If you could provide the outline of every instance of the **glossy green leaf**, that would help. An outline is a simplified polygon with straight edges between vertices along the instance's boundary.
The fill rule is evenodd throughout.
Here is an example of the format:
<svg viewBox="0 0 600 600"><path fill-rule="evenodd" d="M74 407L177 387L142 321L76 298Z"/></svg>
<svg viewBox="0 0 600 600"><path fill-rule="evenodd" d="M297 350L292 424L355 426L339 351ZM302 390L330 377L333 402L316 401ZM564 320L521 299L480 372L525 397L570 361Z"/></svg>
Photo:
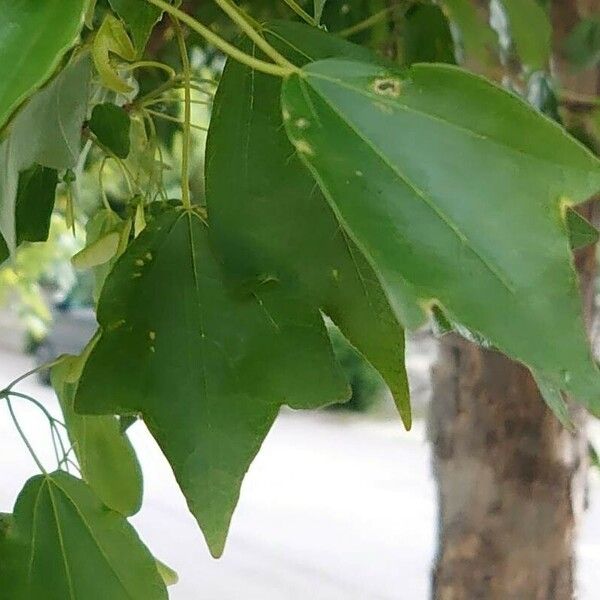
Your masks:
<svg viewBox="0 0 600 600"><path fill-rule="evenodd" d="M533 71L545 69L550 58L551 50L552 26L546 11L537 0L500 0L508 18L511 36L517 52L524 66Z"/></svg>
<svg viewBox="0 0 600 600"><path fill-rule="evenodd" d="M113 54L128 61L136 60L136 52L125 30L123 23L110 14L107 13L94 39L91 52L94 64L104 86L113 91L122 94L127 94L133 91L132 87L123 80L112 59Z"/></svg>
<svg viewBox="0 0 600 600"><path fill-rule="evenodd" d="M143 485L141 469L134 450L126 435L121 433L118 419L113 416L82 416L75 413L73 405L77 384L66 381L74 368L80 371L83 366L83 360L79 357L67 356L51 370L51 381L61 405L70 441L74 448L83 479L87 482L98 497L106 506L126 516L134 515L141 507L143 492Z"/></svg>
<svg viewBox="0 0 600 600"><path fill-rule="evenodd" d="M251 294L242 295L225 287L220 266L210 254L206 225L196 213L170 207L153 219L116 264L104 286L97 314L103 332L86 363L74 403L79 412L99 414L140 414L169 461L190 508L201 527L214 556L222 553L231 516L238 499L242 479L283 403L296 408L316 407L348 397L348 389L334 360L322 319L271 281Z"/></svg>
<svg viewBox="0 0 600 600"><path fill-rule="evenodd" d="M600 17L590 17L579 22L574 29L570 32L565 44L565 52L569 60L578 67L583 68L589 68L594 66L600 62Z"/></svg>
<svg viewBox="0 0 600 600"><path fill-rule="evenodd" d="M15 109L37 89L48 80L57 68L65 52L75 44L82 27L88 0L43 0L0 0L0 57L0 129L4 126Z"/></svg>
<svg viewBox="0 0 600 600"><path fill-rule="evenodd" d="M308 66L284 83L283 106L289 136L348 232L371 263L408 326L418 327L434 304L440 305L451 319L484 338L510 356L523 362L555 387L569 392L595 412L600 414L600 375L592 358L584 330L576 275L572 263L565 214L567 207L584 201L600 188L600 163L589 151L517 97L476 76L447 65L419 65L401 73L368 64L328 59Z"/></svg>
<svg viewBox="0 0 600 600"><path fill-rule="evenodd" d="M81 144L81 128L86 115L89 90L91 64L88 53L81 53L73 58L69 64L43 89L36 93L11 124L8 137L0 144L0 229L11 251L16 247L15 220L15 204L18 186L19 173L29 168L35 163L45 167L59 170L75 167L79 156Z"/></svg>
<svg viewBox="0 0 600 600"><path fill-rule="evenodd" d="M403 44L403 62L408 65L421 62L439 62L452 64L456 62L454 50L454 43L447 18L439 6L423 4L415 4L406 13L404 23L402 40Z"/></svg>
<svg viewBox="0 0 600 600"><path fill-rule="evenodd" d="M108 0L111 6L117 15L123 20L130 32L137 51L138 55L142 54L145 48L152 30L154 26L161 17L162 11L145 0Z"/></svg>
<svg viewBox="0 0 600 600"><path fill-rule="evenodd" d="M128 156L130 149L130 128L131 126L129 114L122 108L110 102L94 106L89 124L90 129L96 136L99 142L118 157L123 159Z"/></svg>
<svg viewBox="0 0 600 600"><path fill-rule="evenodd" d="M257 287L265 280L276 280L291 291L296 290L310 300L316 310L321 309L337 324L344 334L380 372L391 389L406 427L410 427L411 419L407 380L404 365L404 334L373 271L356 246L346 234L310 175L296 157L284 131L279 105L281 80L255 72L234 61L229 61L223 74L215 100L207 147L206 190L212 240L224 258L227 268L240 282ZM302 66L310 59L343 55L350 58L368 59L371 55L365 50L302 24L283 22L269 26L265 31L268 40L291 60Z"/></svg>
<svg viewBox="0 0 600 600"><path fill-rule="evenodd" d="M15 504L14 515L0 544L0 572L3 584L0 599L9 600L162 600L167 598L166 588L158 572L154 559L123 516L103 506L85 483L64 472L59 471L51 474L35 476L26 483Z"/></svg>
<svg viewBox="0 0 600 600"><path fill-rule="evenodd" d="M570 243L572 249L578 249L593 244L597 242L600 234L596 228L577 212L575 210L569 209L567 212L567 223L569 234Z"/></svg>
<svg viewBox="0 0 600 600"><path fill-rule="evenodd" d="M56 170L40 166L39 164L35 164L19 174L18 186L15 205L16 233L16 241L18 245L25 241L34 242L47 241L50 225L50 221L54 205L56 189L58 182L58 174Z"/></svg>

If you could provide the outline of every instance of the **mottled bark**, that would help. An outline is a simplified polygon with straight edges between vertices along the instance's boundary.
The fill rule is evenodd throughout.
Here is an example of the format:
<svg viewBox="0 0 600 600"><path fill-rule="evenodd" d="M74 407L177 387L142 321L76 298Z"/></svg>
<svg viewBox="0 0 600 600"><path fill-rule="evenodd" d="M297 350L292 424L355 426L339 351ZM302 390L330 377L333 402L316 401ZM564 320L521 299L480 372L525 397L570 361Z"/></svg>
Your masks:
<svg viewBox="0 0 600 600"><path fill-rule="evenodd" d="M546 407L528 371L496 352L482 349L453 335L442 340L433 378L434 391L430 419L430 434L439 500L439 539L432 580L432 597L436 600L570 600L575 597L574 548L578 521L584 507L587 460L584 411L575 408L576 432L565 431ZM562 39L579 15L600 7L599 0L554 0L553 17L556 33L555 47L560 49ZM587 324L591 324L595 262L593 249L585 249L577 258ZM558 53L555 66L566 88L580 93L596 93L598 81L596 72L568 76Z"/></svg>

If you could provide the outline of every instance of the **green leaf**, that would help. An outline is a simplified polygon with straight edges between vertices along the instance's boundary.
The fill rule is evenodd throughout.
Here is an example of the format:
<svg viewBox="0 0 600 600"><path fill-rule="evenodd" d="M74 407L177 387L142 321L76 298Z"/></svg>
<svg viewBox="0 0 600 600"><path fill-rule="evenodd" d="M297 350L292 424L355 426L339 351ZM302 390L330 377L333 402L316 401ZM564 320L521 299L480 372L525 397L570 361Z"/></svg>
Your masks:
<svg viewBox="0 0 600 600"><path fill-rule="evenodd" d="M172 586L178 583L179 579L177 572L161 561L155 558L156 562L157 569L163 581L166 586Z"/></svg>
<svg viewBox="0 0 600 600"><path fill-rule="evenodd" d="M142 56L151 32L154 26L161 19L162 11L145 0L108 0L111 6L117 15L124 21L132 36L138 55Z"/></svg>
<svg viewBox="0 0 600 600"><path fill-rule="evenodd" d="M56 170L35 164L31 167L20 173L19 177L15 208L16 230L16 241L19 246L23 241L35 242L46 241L48 237L51 217L54 206L56 189L58 182L58 174Z"/></svg>
<svg viewBox="0 0 600 600"><path fill-rule="evenodd" d="M404 24L404 34L402 38L404 49L403 61L408 65L421 62L439 62L452 64L456 62L454 50L454 43L447 18L439 7L434 5L416 4L406 12Z"/></svg>
<svg viewBox="0 0 600 600"><path fill-rule="evenodd" d="M590 17L579 22L574 29L570 32L565 44L565 51L570 62L580 68L591 68L600 62L600 18L596 17Z"/></svg>
<svg viewBox="0 0 600 600"><path fill-rule="evenodd" d="M48 80L57 68L65 52L75 44L82 27L88 0L45 0L41 3L37 0L5 0L1 3L0 16L0 55L2 59L0 63L0 129L4 126L13 112L37 89Z"/></svg>
<svg viewBox="0 0 600 600"><path fill-rule="evenodd" d="M111 90L120 94L130 94L134 89L122 79L112 60L112 54L129 61L135 60L136 52L125 30L123 23L110 14L107 13L94 39L91 52L94 64L104 86Z"/></svg>
<svg viewBox="0 0 600 600"><path fill-rule="evenodd" d="M51 370L51 381L61 405L70 441L74 448L83 478L90 486L101 501L110 508L128 517L138 512L142 504L143 488L142 473L134 450L128 438L121 433L118 419L113 416L82 416L75 413L73 403L77 384L66 381L73 368L81 370L85 357L67 356Z"/></svg>
<svg viewBox="0 0 600 600"><path fill-rule="evenodd" d="M131 126L129 114L122 108L111 103L104 103L94 107L89 124L90 129L96 136L99 142L120 158L126 158L130 150L130 128Z"/></svg>
<svg viewBox="0 0 600 600"><path fill-rule="evenodd" d="M573 250L581 248L593 244L597 242L600 234L597 229L582 216L574 210L570 209L567 212L567 227L568 227L570 243Z"/></svg>
<svg viewBox="0 0 600 600"><path fill-rule="evenodd" d="M314 18L317 24L320 24L323 13L324 8L327 1L328 0L314 0Z"/></svg>
<svg viewBox="0 0 600 600"><path fill-rule="evenodd" d="M547 67L551 52L552 26L546 11L537 0L500 0L508 18L511 35L518 55L523 63L530 71L541 70Z"/></svg>
<svg viewBox="0 0 600 600"><path fill-rule="evenodd" d="M319 308L334 321L346 336L380 372L391 389L406 427L410 427L411 421L407 379L404 367L404 333L372 269L346 233L312 178L297 158L286 136L279 109L281 80L255 72L234 61L228 61L215 98L207 145L206 190L212 240L224 258L227 268L240 282L257 287L265 280L276 280L287 289L300 293L310 301L316 312ZM268 40L290 60L302 65L311 59L339 55L357 59L368 59L371 55L365 50L302 24L283 22L267 26L265 33Z"/></svg>
<svg viewBox="0 0 600 600"><path fill-rule="evenodd" d="M561 390L553 384L535 372L532 372L533 376L535 380L541 395L548 406L566 429L573 430L574 426L569 413L568 407L563 397Z"/></svg>
<svg viewBox="0 0 600 600"><path fill-rule="evenodd" d="M9 257L10 253L7 245L5 240L1 233L0 234L0 265Z"/></svg>
<svg viewBox="0 0 600 600"><path fill-rule="evenodd" d="M123 516L103 506L85 483L64 472L58 471L52 474L35 476L26 483L15 504L14 515L0 544L2 588L7 584L13 588L6 600L60 600L71 599L102 600L159 600L167 598L166 588L158 572L154 559Z"/></svg>
<svg viewBox="0 0 600 600"><path fill-rule="evenodd" d="M104 286L97 313L102 333L87 362L74 401L78 412L100 414L140 414L169 461L190 508L201 527L214 556L222 554L230 519L239 495L242 479L283 403L296 408L318 407L347 397L348 389L334 360L322 319L271 281L251 294L241 295L226 287L219 265L210 252L206 225L196 213L171 207L153 219L116 264Z"/></svg>
<svg viewBox="0 0 600 600"><path fill-rule="evenodd" d="M458 35L458 41L464 54L462 62L472 58L486 65L491 62L490 57L497 47L496 35L491 28L479 15L474 3L470 0L441 0L442 7L449 20L455 25Z"/></svg>
<svg viewBox="0 0 600 600"><path fill-rule="evenodd" d="M600 188L600 161L559 127L513 95L479 77L449 66L421 64L401 73L372 65L329 59L309 65L284 83L283 108L290 137L347 231L371 263L408 327L418 327L435 304L442 307L451 320L482 336L511 357L521 361L558 388L569 392L593 411L600 414L600 374L592 358L584 330L576 276L570 251L565 213L569 206L583 202Z"/></svg>
<svg viewBox="0 0 600 600"><path fill-rule="evenodd" d="M10 250L14 250L16 245L15 222L15 204L18 186L19 173L27 169L36 163L42 166L58 170L73 168L76 164L80 153L82 124L86 116L91 70L91 66L88 53L81 53L73 58L71 62L43 89L36 93L11 124L8 137L0 144L0 229Z"/></svg>
<svg viewBox="0 0 600 600"><path fill-rule="evenodd" d="M95 213L93 217L86 223L86 247L72 258L73 265L77 268L85 269L93 268L94 282L93 299L97 302L107 276L118 259L123 253L127 247L132 227L131 219L122 220L114 211L109 209L101 209Z"/></svg>

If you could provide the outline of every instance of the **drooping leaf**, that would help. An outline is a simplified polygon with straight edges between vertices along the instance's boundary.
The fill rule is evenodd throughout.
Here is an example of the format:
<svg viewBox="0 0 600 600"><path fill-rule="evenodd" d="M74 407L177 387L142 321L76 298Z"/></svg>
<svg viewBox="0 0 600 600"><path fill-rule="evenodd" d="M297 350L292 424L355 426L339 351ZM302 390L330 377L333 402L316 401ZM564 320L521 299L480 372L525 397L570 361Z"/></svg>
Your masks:
<svg viewBox="0 0 600 600"><path fill-rule="evenodd" d="M34 242L47 241L58 181L58 175L56 170L40 166L39 164L35 164L19 174L18 186L15 205L16 233L16 241L18 245L25 241Z"/></svg>
<svg viewBox="0 0 600 600"><path fill-rule="evenodd" d="M118 157L123 159L128 156L130 149L130 127L131 125L129 116L123 108L111 103L106 103L94 106L89 124L90 129L96 136L99 142Z"/></svg>
<svg viewBox="0 0 600 600"><path fill-rule="evenodd" d="M90 77L90 62L88 53L81 53L73 58L54 80L43 89L36 93L11 124L9 135L0 145L0 229L11 251L16 247L15 220L15 203L18 185L19 172L27 169L36 163L42 166L58 170L74 167L80 154L82 124L86 116Z"/></svg>
<svg viewBox="0 0 600 600"><path fill-rule="evenodd" d="M15 109L37 89L48 80L57 68L65 52L74 45L82 27L88 0L46 0L41 3L37 0L0 0L0 58L0 129L4 126Z"/></svg>
<svg viewBox="0 0 600 600"><path fill-rule="evenodd" d="M496 37L493 31L486 21L481 18L474 3L469 0L441 0L441 5L448 18L455 28L459 45L462 49L462 58L461 63L473 59L478 63L486 65L490 62L490 57L497 45Z"/></svg>
<svg viewBox="0 0 600 600"><path fill-rule="evenodd" d="M110 261L117 253L119 245L120 237L119 233L115 231L111 231L88 245L72 257L72 265L79 269L87 269L102 265Z"/></svg>
<svg viewBox="0 0 600 600"><path fill-rule="evenodd" d="M290 290L297 290L309 299L316 310L321 309L335 322L345 335L380 372L391 389L406 427L410 427L411 419L407 380L404 365L404 333L373 271L343 228L309 174L297 158L286 136L279 109L281 80L255 72L234 61L228 61L215 99L207 146L206 190L212 240L224 258L227 268L241 283L259 285L263 280L274 279ZM302 66L310 59L344 55L349 58L369 59L370 55L366 50L302 24L280 22L265 28L266 38L290 60Z"/></svg>
<svg viewBox="0 0 600 600"><path fill-rule="evenodd" d="M409 65L420 62L439 62L452 64L456 62L453 40L448 21L442 10L437 5L415 4L406 12L402 39L404 52L403 59L405 64Z"/></svg>
<svg viewBox="0 0 600 600"><path fill-rule="evenodd" d="M72 258L73 266L84 269L93 268L94 282L93 299L97 302L107 276L118 259L123 253L127 247L132 227L131 219L122 219L113 211L109 209L101 209L95 213L86 225L86 246Z"/></svg>
<svg viewBox="0 0 600 600"><path fill-rule="evenodd" d="M508 18L511 36L517 52L523 64L531 71L545 69L550 58L551 50L552 26L546 11L537 0L500 0Z"/></svg>
<svg viewBox="0 0 600 600"><path fill-rule="evenodd" d="M576 26L570 33L565 43L565 51L567 56L571 63L580 68L591 68L600 62L600 17L590 17L579 22Z"/></svg>
<svg viewBox="0 0 600 600"><path fill-rule="evenodd" d="M97 313L102 333L85 366L74 403L78 412L98 414L140 414L165 454L215 557L221 554L243 477L283 403L296 408L316 407L347 397L348 389L333 358L322 319L271 281L252 294L240 295L225 286L220 267L210 253L206 225L195 212L170 207L154 218L118 261L105 283Z"/></svg>
<svg viewBox="0 0 600 600"><path fill-rule="evenodd" d="M573 250L597 243L600 235L597 229L582 216L574 210L570 209L567 212L567 227L568 227L570 243Z"/></svg>
<svg viewBox="0 0 600 600"><path fill-rule="evenodd" d="M111 6L117 15L123 20L130 32L138 55L143 54L151 32L154 26L161 17L162 11L145 0L108 0Z"/></svg>
<svg viewBox="0 0 600 600"><path fill-rule="evenodd" d="M104 86L113 91L122 94L127 94L133 91L132 87L123 80L112 60L112 54L128 61L136 60L136 52L126 32L122 22L110 14L107 13L94 39L91 52L94 64Z"/></svg>
<svg viewBox="0 0 600 600"><path fill-rule="evenodd" d="M166 600L167 592L152 556L123 516L103 506L85 483L64 472L59 471L51 474L35 476L27 482L16 501L14 513L4 537L0 537L0 569L3 584L0 594L1 600L61 600L70 599L103 600Z"/></svg>
<svg viewBox="0 0 600 600"><path fill-rule="evenodd" d="M156 558L156 564L158 571L162 578L165 585L169 587L178 584L179 578L177 572L161 561Z"/></svg>
<svg viewBox="0 0 600 600"><path fill-rule="evenodd" d="M67 356L51 370L51 381L60 403L67 427L69 438L74 448L83 478L102 502L110 508L126 516L134 515L141 507L143 491L142 473L134 449L125 434L121 433L118 419L113 416L82 416L75 413L73 405L77 382L71 383L67 380L73 369L80 371L83 366L82 357Z"/></svg>
<svg viewBox="0 0 600 600"><path fill-rule="evenodd" d="M517 97L480 78L450 66L419 65L404 73L383 70L375 65L329 59L310 65L284 83L283 106L288 132L299 153L315 177L347 231L376 270L389 296L394 299L407 326L419 326L432 305L439 304L451 319L483 337L510 356L526 364L556 387L569 392L595 412L600 412L600 376L586 341L575 272L572 263L565 214L567 207L584 201L600 188L600 163L589 151Z"/></svg>
<svg viewBox="0 0 600 600"><path fill-rule="evenodd" d="M317 24L320 24L323 13L324 8L327 1L328 0L314 0L314 18Z"/></svg>
<svg viewBox="0 0 600 600"><path fill-rule="evenodd" d="M544 378L533 372L533 376L540 392L545 402L565 428L569 429L573 429L573 423L571 419L567 405L559 388Z"/></svg>

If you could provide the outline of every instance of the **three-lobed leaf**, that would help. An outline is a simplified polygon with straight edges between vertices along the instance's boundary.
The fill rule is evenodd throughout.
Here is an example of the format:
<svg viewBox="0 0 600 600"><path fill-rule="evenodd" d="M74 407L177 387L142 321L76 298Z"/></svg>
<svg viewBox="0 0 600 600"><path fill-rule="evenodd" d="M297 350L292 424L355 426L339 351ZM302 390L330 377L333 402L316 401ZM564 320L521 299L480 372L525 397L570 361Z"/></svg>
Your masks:
<svg viewBox="0 0 600 600"><path fill-rule="evenodd" d="M266 280L275 280L290 291L304 295L312 303L314 312L323 311L337 324L344 334L379 371L389 385L406 426L410 428L411 418L407 379L404 364L404 333L375 274L355 244L349 237L308 172L296 157L284 130L280 110L281 80L254 71L234 61L228 61L215 99L207 146L206 189L211 239L224 259L228 271L242 284L257 288ZM266 38L290 60L301 66L312 59L343 55L349 58L368 60L372 57L367 50L301 24L281 22L266 26Z"/></svg>
<svg viewBox="0 0 600 600"><path fill-rule="evenodd" d="M213 257L208 244L207 228L201 217L193 211L170 207L153 219L119 259L104 285L97 313L102 332L85 365L76 394L75 409L84 414L140 414L171 465L190 508L201 527L214 556L222 553L231 516L237 502L243 478L283 403L296 408L315 407L348 398L348 388L334 359L321 317L272 281L246 295L227 287L219 264Z"/></svg>
<svg viewBox="0 0 600 600"><path fill-rule="evenodd" d="M525 363L549 384L569 392L595 412L600 412L600 375L590 353L583 326L576 275L572 263L565 215L568 207L584 201L600 188L600 165L595 157L554 123L539 114L520 99L480 78L450 66L420 64L403 73L371 65L332 59L310 64L283 85L283 110L290 139L319 184L344 227L372 265L409 327L419 326L432 306L439 305L448 316L513 357Z"/></svg>
<svg viewBox="0 0 600 600"><path fill-rule="evenodd" d="M37 0L0 0L0 57L0 129L4 126L12 114L30 95L50 78L58 66L65 52L75 44L81 30L87 5L87 0L45 0L41 2Z"/></svg>
<svg viewBox="0 0 600 600"><path fill-rule="evenodd" d="M84 598L90 600L166 600L167 592L154 559L122 515L106 508L95 496L84 482L62 471L35 476L26 483L15 504L14 515L0 533L0 578L3 584L0 593L1 600L59 600Z"/></svg>

